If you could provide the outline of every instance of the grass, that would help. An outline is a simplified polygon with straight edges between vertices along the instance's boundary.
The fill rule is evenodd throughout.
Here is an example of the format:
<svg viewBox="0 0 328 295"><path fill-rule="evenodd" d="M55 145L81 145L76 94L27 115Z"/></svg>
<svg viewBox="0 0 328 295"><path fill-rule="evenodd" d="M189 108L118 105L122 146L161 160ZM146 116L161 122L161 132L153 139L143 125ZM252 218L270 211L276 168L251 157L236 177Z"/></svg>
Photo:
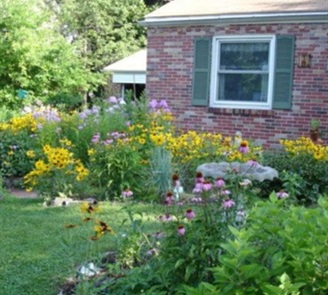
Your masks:
<svg viewBox="0 0 328 295"><path fill-rule="evenodd" d="M116 242L119 235L127 229L129 222L122 225L122 221L127 218L127 213L122 209L123 203L104 204L101 212L97 213L98 217L109 224L116 231L116 236L106 235L98 241L92 241L88 238L93 234L93 223L88 223L69 229L65 228L65 224L82 224L82 219L85 215L80 212L79 206L52 208L44 208L42 199L19 199L6 195L0 202L0 223L1 227L0 236L0 277L1 295L47 295L58 294L59 288L68 277L75 276L78 266L92 259L99 258L101 253L115 249ZM133 211L146 212L147 226L152 227L156 212L160 212L161 208L153 205L133 204Z"/></svg>

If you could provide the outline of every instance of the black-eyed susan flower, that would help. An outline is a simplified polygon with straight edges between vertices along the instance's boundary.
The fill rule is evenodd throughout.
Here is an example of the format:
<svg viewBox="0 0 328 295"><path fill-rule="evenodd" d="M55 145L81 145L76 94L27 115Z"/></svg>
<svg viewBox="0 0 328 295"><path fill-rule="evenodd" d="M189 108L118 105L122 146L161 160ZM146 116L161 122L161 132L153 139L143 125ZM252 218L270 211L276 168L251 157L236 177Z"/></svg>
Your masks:
<svg viewBox="0 0 328 295"><path fill-rule="evenodd" d="M102 221L97 221L97 225L94 226L94 230L96 234L95 236L99 238L103 236L104 234L108 233L113 235L115 234L112 228L104 222Z"/></svg>
<svg viewBox="0 0 328 295"><path fill-rule="evenodd" d="M89 213L90 214L100 211L100 208L98 206L91 204L87 202L83 202L80 207L81 212Z"/></svg>

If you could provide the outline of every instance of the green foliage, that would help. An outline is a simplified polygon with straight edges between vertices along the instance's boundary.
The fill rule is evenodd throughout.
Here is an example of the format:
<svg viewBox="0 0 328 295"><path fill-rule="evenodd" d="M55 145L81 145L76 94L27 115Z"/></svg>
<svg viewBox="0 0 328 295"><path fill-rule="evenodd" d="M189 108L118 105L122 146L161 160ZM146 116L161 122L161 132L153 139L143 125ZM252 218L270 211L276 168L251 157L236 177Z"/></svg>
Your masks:
<svg viewBox="0 0 328 295"><path fill-rule="evenodd" d="M14 111L4 105L0 107L0 123L8 121L12 118L18 115L18 111Z"/></svg>
<svg viewBox="0 0 328 295"><path fill-rule="evenodd" d="M97 187L102 188L103 192L103 198L108 198L112 200L120 197L122 192L127 188L130 188L134 192L136 197L141 197L140 192L144 192L143 182L145 173L141 161L140 155L130 145L119 143L108 148L104 147L98 147L96 157L92 160L91 175L90 177L94 180L93 184Z"/></svg>
<svg viewBox="0 0 328 295"><path fill-rule="evenodd" d="M311 154L303 153L291 156L284 152L265 152L263 158L263 165L266 165L276 169L283 178L272 183L267 187L266 192L274 190L277 191L283 187L290 186L293 181L293 193L299 202L303 204L310 205L316 203L319 195L328 191L328 164L324 161L316 160ZM285 177L288 170L288 179Z"/></svg>
<svg viewBox="0 0 328 295"><path fill-rule="evenodd" d="M85 67L83 62L76 53L75 49L63 36L59 34L56 26L56 22L49 13L43 6L43 1L39 0L24 2L18 0L8 1L0 0L0 9L2 12L0 19L0 58L1 62L0 73L0 95L2 98L2 104L12 108L16 108L20 107L27 101L33 101L37 98L45 101L58 93L68 93L81 94L89 88L90 83L100 82L99 77L91 73ZM20 97L19 92L25 93L25 95Z"/></svg>
<svg viewBox="0 0 328 295"><path fill-rule="evenodd" d="M61 25L61 30L63 35L72 39L72 43L78 48L81 56L85 61L88 68L95 72L99 72L107 65L124 57L140 48L145 46L145 29L137 23L149 10L143 2L139 0L98 0L81 2L76 0L65 0L59 2L59 5L49 2L57 16Z"/></svg>
<svg viewBox="0 0 328 295"><path fill-rule="evenodd" d="M66 112L68 112L79 108L84 102L84 100L81 94L65 93L58 93L60 94L56 94L48 99L47 98L46 104L56 108L61 111Z"/></svg>
<svg viewBox="0 0 328 295"><path fill-rule="evenodd" d="M15 177L22 177L32 169L33 165L33 159L29 158L26 153L30 150L33 149L36 145L35 141L26 130L21 131L17 133L13 133L13 131L5 130L0 132L1 141L0 144L0 169L1 173L4 178L11 179Z"/></svg>
<svg viewBox="0 0 328 295"><path fill-rule="evenodd" d="M319 208L309 209L301 207L285 206L285 200L278 200L272 195L272 202L260 202L249 214L247 229L233 230L234 238L222 244L226 252L220 257L218 266L213 268L215 284L219 294L252 294L325 294L328 287L327 280L328 257L325 249L326 229L328 225L327 210L327 197L320 197L319 202Z"/></svg>
<svg viewBox="0 0 328 295"><path fill-rule="evenodd" d="M245 209L248 203L249 191L247 188L243 188L239 185L240 177L231 177L231 181L223 189L229 189L232 193L230 197L234 199L235 205L229 208L224 208L222 202L225 197L220 194L221 189L213 189L210 191L204 191L202 195L203 199L201 206L196 205L189 207L196 215L194 218L186 219L186 206L168 206L162 218L161 228L157 233L157 243L155 244L159 255L152 258L145 264L140 266L139 270L133 270L129 272L126 279L120 280L111 286L110 290L116 294L140 294L144 289L150 292L146 294L181 294L176 292L191 292L192 288L201 283L202 293L194 293L197 294L206 294L206 291L211 292L207 294L214 294L216 288L207 283L202 283L202 281L209 282L213 282L213 276L209 268L216 265L221 254L225 250L220 245L229 238L233 236L231 224L238 228L243 226L245 219L238 214ZM179 234L178 231L179 226L183 226L185 230L185 234ZM171 221L166 221L165 218L170 218ZM139 282L133 284L128 282Z"/></svg>

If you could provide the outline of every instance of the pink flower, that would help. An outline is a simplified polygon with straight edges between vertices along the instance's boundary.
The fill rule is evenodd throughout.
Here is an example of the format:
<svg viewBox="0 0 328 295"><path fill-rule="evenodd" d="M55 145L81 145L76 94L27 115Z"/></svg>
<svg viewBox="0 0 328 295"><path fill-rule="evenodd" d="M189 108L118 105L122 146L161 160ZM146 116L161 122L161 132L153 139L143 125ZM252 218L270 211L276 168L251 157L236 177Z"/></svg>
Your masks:
<svg viewBox="0 0 328 295"><path fill-rule="evenodd" d="M289 197L289 194L284 191L285 190L280 190L277 194L278 199L283 199Z"/></svg>
<svg viewBox="0 0 328 295"><path fill-rule="evenodd" d="M199 172L196 174L195 183L203 183L204 181L204 180L203 176L201 172Z"/></svg>
<svg viewBox="0 0 328 295"><path fill-rule="evenodd" d="M125 200L125 198L130 197L134 194L133 193L130 189L126 189L122 192L122 196Z"/></svg>
<svg viewBox="0 0 328 295"><path fill-rule="evenodd" d="M166 222L174 220L173 219L171 215L167 213L167 215L166 213L163 217L162 214L160 217L159 215L159 220L163 222Z"/></svg>
<svg viewBox="0 0 328 295"><path fill-rule="evenodd" d="M202 202L202 198L200 197L192 197L190 200L190 202L195 203L201 203Z"/></svg>
<svg viewBox="0 0 328 295"><path fill-rule="evenodd" d="M248 153L249 151L248 142L245 140L243 140L240 145L239 150L240 153Z"/></svg>
<svg viewBox="0 0 328 295"><path fill-rule="evenodd" d="M208 181L204 181L202 185L202 189L205 191L208 191L212 189L212 183Z"/></svg>
<svg viewBox="0 0 328 295"><path fill-rule="evenodd" d="M203 184L199 182L200 183L196 183L194 188L192 192L198 194L196 193L201 193L203 190Z"/></svg>
<svg viewBox="0 0 328 295"><path fill-rule="evenodd" d="M168 192L166 195L165 202L166 205L172 205L174 200L173 201L173 196L172 192Z"/></svg>
<svg viewBox="0 0 328 295"><path fill-rule="evenodd" d="M245 146L247 147L244 147L240 146L239 148L239 152L244 154L249 153L249 147Z"/></svg>
<svg viewBox="0 0 328 295"><path fill-rule="evenodd" d="M225 199L227 200L224 200L222 205L224 209L230 208L234 206L235 206L235 202L234 201L230 199Z"/></svg>
<svg viewBox="0 0 328 295"><path fill-rule="evenodd" d="M217 178L215 181L215 183L216 187L221 188L225 186L225 182L223 178Z"/></svg>
<svg viewBox="0 0 328 295"><path fill-rule="evenodd" d="M179 225L177 231L177 232L179 236L183 236L185 233L185 229L183 225Z"/></svg>
<svg viewBox="0 0 328 295"><path fill-rule="evenodd" d="M192 219L196 216L195 213L192 209L188 208L186 211L185 215L187 219L191 220Z"/></svg>
<svg viewBox="0 0 328 295"><path fill-rule="evenodd" d="M92 143L98 143L100 139L100 135L101 134L98 133L94 134L94 135L91 140Z"/></svg>
<svg viewBox="0 0 328 295"><path fill-rule="evenodd" d="M113 139L107 139L103 142L104 144L105 145L109 145L113 143Z"/></svg>
<svg viewBox="0 0 328 295"><path fill-rule="evenodd" d="M181 201L176 204L180 207L182 207L184 203Z"/></svg>

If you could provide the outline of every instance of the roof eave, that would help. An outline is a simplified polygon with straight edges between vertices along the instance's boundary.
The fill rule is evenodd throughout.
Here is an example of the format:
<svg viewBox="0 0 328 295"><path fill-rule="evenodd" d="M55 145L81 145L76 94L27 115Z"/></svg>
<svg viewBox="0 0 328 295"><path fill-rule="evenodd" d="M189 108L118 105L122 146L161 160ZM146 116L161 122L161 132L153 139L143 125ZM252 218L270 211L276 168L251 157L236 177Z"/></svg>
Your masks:
<svg viewBox="0 0 328 295"><path fill-rule="evenodd" d="M323 12L317 12L295 13L275 13L251 14L229 15L221 15L199 16L191 16L171 17L151 18L147 18L144 20L139 22L139 24L148 27L159 27L182 26L207 25L220 24L252 24L275 23L293 23L297 22L308 23L328 23L328 11Z"/></svg>

